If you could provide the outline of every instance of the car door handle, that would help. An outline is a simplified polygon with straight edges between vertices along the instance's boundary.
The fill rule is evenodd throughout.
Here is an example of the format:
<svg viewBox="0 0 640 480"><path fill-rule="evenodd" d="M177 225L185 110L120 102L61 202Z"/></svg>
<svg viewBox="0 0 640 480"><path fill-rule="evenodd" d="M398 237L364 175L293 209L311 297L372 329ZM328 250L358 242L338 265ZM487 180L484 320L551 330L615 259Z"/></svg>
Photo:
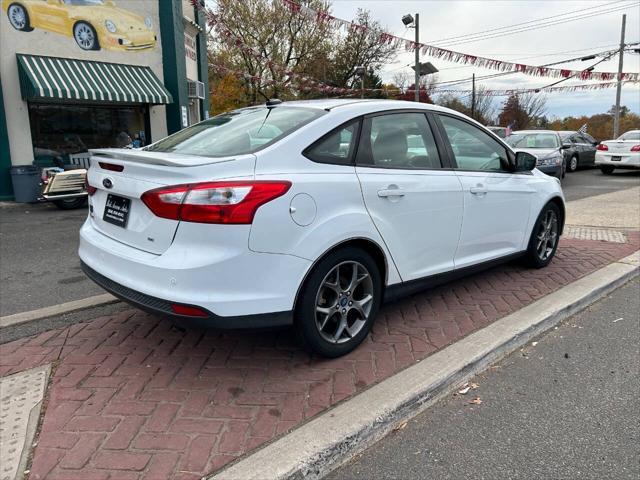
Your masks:
<svg viewBox="0 0 640 480"><path fill-rule="evenodd" d="M393 188L395 189L384 189L377 191L377 195L382 198L389 197L402 197L405 195L405 191L401 189L397 188Z"/></svg>
<svg viewBox="0 0 640 480"><path fill-rule="evenodd" d="M470 193L476 195L483 195L487 193L487 188L483 186L477 186L475 187L471 187L470 189Z"/></svg>

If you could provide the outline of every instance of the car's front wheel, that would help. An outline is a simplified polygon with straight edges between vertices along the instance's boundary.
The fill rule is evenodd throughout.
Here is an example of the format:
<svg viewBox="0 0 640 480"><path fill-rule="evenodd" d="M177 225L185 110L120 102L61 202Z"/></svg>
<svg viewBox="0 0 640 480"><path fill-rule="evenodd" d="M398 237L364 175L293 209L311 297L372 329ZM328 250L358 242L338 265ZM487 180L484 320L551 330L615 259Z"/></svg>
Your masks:
<svg viewBox="0 0 640 480"><path fill-rule="evenodd" d="M547 266L553 258L557 249L559 240L561 224L561 213L559 207L553 203L548 203L542 210L537 219L532 232L525 257L526 263L531 266L537 268L541 268Z"/></svg>
<svg viewBox="0 0 640 480"><path fill-rule="evenodd" d="M296 329L306 349L321 356L333 358L344 355L356 348L366 337L371 329L382 300L382 281L379 269L372 257L364 251L356 248L348 247L330 253L315 266L302 287L296 307Z"/></svg>
<svg viewBox="0 0 640 480"><path fill-rule="evenodd" d="M16 30L28 32L33 30L30 24L29 16L24 6L14 3L9 6L7 10L7 15L10 23Z"/></svg>
<svg viewBox="0 0 640 480"><path fill-rule="evenodd" d="M603 174L608 174L606 175L612 174L615 169L616 168L610 165L602 165L601 164L600 169Z"/></svg>
<svg viewBox="0 0 640 480"><path fill-rule="evenodd" d="M100 50L97 34L94 28L89 24L85 22L77 22L73 28L73 35L76 42L83 50Z"/></svg>

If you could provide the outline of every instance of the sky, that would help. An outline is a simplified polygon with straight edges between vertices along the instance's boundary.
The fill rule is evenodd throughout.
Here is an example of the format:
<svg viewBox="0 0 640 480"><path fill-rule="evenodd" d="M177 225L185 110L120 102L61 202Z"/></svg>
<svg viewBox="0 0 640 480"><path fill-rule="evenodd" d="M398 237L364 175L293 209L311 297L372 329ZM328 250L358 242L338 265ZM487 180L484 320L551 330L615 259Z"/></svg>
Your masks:
<svg viewBox="0 0 640 480"><path fill-rule="evenodd" d="M373 18L381 23L385 31L404 38L414 39L414 30L405 28L401 20L404 14L420 14L420 42L470 54L534 65L540 65L615 49L620 43L622 15L627 14L625 43L640 42L640 2L636 0L625 0L614 2L610 0L475 0L428 0L414 1L392 0L333 0L331 13L337 17L352 21L359 8L370 10ZM605 112L615 103L615 88L593 91L547 93L546 113L549 118L570 116L589 115ZM442 40L576 11L571 15L544 21L549 22L568 19L572 21L495 38L487 38L449 46ZM465 66L421 55L421 62L430 61L439 69L437 81L446 81L497 73L497 71ZM520 73L503 77L476 82L492 89L535 88L550 84L559 79L532 77ZM381 77L388 83L396 73L405 71L412 76L413 53L401 50L394 62L383 67ZM622 104L640 114L640 85L624 85L622 92ZM625 53L623 72L640 72L640 55ZM618 55L598 65L594 71L616 72L618 67ZM582 70L598 60L562 64L555 67ZM599 13L626 5L632 7L613 12ZM450 87L469 90L471 83ZM569 80L560 84L592 83ZM591 13L595 14L587 19L574 17ZM500 98L495 101L497 107L504 99Z"/></svg>

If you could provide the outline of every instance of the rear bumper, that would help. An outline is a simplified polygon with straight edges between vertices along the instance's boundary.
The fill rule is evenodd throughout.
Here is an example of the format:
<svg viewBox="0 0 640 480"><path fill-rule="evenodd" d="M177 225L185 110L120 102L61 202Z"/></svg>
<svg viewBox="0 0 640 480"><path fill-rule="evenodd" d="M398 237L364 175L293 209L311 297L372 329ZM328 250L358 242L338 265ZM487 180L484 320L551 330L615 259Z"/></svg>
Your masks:
<svg viewBox="0 0 640 480"><path fill-rule="evenodd" d="M202 323L202 325L212 328L229 329L274 327L291 325L293 321L293 314L292 310L272 313L236 316L232 317L222 317L208 311L208 317L194 317L176 314L171 307L172 302L147 295L115 282L97 272L81 261L81 267L84 273L93 281L111 294L124 301L152 314Z"/></svg>
<svg viewBox="0 0 640 480"><path fill-rule="evenodd" d="M609 165L618 168L640 168L640 152L621 153L609 152L605 152L597 151L595 158L595 163L597 166L602 165ZM621 159L619 160L612 160L613 156Z"/></svg>
<svg viewBox="0 0 640 480"><path fill-rule="evenodd" d="M183 222L179 227L169 248L161 254L149 253L119 242L96 230L89 219L80 230L79 256L89 277L108 291L128 302L153 313L175 316L170 305L175 304L197 307L210 313L207 324L227 328L236 328L290 324L292 311L299 286L311 265L309 260L290 255L257 253L248 249L249 226L209 225Z"/></svg>

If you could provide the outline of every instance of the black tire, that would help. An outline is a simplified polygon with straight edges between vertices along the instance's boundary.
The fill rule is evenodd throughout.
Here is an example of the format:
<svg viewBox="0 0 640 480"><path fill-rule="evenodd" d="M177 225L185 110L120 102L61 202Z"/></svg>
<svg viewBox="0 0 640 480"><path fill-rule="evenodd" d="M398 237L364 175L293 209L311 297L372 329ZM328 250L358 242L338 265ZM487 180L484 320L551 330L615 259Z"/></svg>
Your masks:
<svg viewBox="0 0 640 480"><path fill-rule="evenodd" d="M74 39L79 47L84 50L100 50L99 39L96 31L91 24L83 21L78 21L73 27L72 34ZM80 35L85 33L85 36Z"/></svg>
<svg viewBox="0 0 640 480"><path fill-rule="evenodd" d="M7 14L9 21L13 28L19 31L29 32L33 30L30 24L30 20L28 12L24 6L18 3L12 3L7 9ZM16 25L14 20L13 20L11 15L12 13L12 8L16 8L20 10L24 16L24 25L20 27Z"/></svg>
<svg viewBox="0 0 640 480"><path fill-rule="evenodd" d="M58 208L64 210L69 210L81 208L86 205L87 197L78 197L72 198L64 199L53 201L54 205Z"/></svg>
<svg viewBox="0 0 640 480"><path fill-rule="evenodd" d="M561 212L558 206L554 203L550 202L543 208L535 222L524 259L526 264L531 267L538 268L546 267L554 257L557 250L562 222ZM555 219L555 231L552 244L543 248L540 242L542 234L546 233L545 222L549 217L550 211ZM551 240L551 233L544 238ZM540 252L545 249L544 257Z"/></svg>
<svg viewBox="0 0 640 480"><path fill-rule="evenodd" d="M568 163L567 164L567 171L572 172L574 172L578 170L579 165L579 161L578 157L575 155L570 158Z"/></svg>
<svg viewBox="0 0 640 480"><path fill-rule="evenodd" d="M305 281L298 296L295 313L295 328L304 347L310 352L324 357L333 358L347 354L356 348L366 337L370 331L380 307L382 296L382 282L380 270L371 256L363 250L352 247L345 247L331 253L317 263ZM370 290L372 298L366 319L362 315L366 307L359 309L351 303L358 303L356 299L364 299ZM326 286L335 279L332 275L344 276L343 280L335 282L338 288ZM330 342L326 337L330 336L334 326L333 337L338 336L338 342ZM348 327L340 331L340 321L344 318ZM317 312L317 308L324 308L333 313L327 314ZM357 287L351 291L341 291L351 284ZM356 275L352 276L354 270L349 270L351 265L357 265ZM323 320L326 326L322 329L320 324ZM359 278L363 278L354 283L352 278ZM347 331L354 328L353 336ZM327 300L326 296L335 297ZM319 305L319 298L324 304Z"/></svg>
<svg viewBox="0 0 640 480"><path fill-rule="evenodd" d="M562 168L561 179L564 179L566 175L566 171L567 167L566 159L563 159Z"/></svg>
<svg viewBox="0 0 640 480"><path fill-rule="evenodd" d="M600 168L601 172L606 175L609 175L613 173L615 169L615 167L610 165L601 165Z"/></svg>

